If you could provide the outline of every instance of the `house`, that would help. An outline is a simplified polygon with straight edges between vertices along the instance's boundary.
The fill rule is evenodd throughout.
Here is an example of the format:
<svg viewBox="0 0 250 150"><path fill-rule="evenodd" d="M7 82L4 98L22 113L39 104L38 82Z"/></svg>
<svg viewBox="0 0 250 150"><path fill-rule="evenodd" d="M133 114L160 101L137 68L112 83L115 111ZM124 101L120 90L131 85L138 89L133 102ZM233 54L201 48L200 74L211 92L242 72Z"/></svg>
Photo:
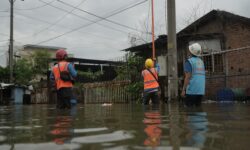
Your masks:
<svg viewBox="0 0 250 150"><path fill-rule="evenodd" d="M55 57L55 54L58 49L67 49L62 47L48 46L36 45L26 44L28 45L24 45L23 49L19 52L20 57L22 58L26 58L32 56L35 52L39 51L48 52L50 54L51 58Z"/></svg>
<svg viewBox="0 0 250 150"><path fill-rule="evenodd" d="M34 58L34 54L43 52L47 53L45 56L47 57L47 54L48 54L51 59L54 58L55 58L56 51L59 49L67 49L63 47L50 46L36 45L34 45L28 44L23 46L23 49L20 50L18 54L18 58L20 59L25 58L30 61L33 65L33 66L35 65L34 62L35 62ZM30 82L37 82L42 81L47 79L46 70L44 70L44 74L37 74L33 80ZM48 62L48 66L49 68L54 65L53 64L52 62Z"/></svg>
<svg viewBox="0 0 250 150"><path fill-rule="evenodd" d="M250 73L250 67L249 69L250 61L249 57L250 55L250 18L245 17L233 14L229 12L218 10L213 10L208 13L194 22L177 33L177 43L178 75L180 79L183 77L183 65L187 57L187 53L188 45L196 42L200 43L203 49L203 58L205 65L207 77L206 92L209 97L215 95L219 89L226 88L249 88L249 82L245 82L250 80L250 75L246 75ZM151 50L150 43L138 46L125 49L127 51L134 52L139 55L148 57L152 55L146 54ZM167 54L167 35L161 44L162 46L156 48L157 53L156 54L157 57ZM160 36L154 43L158 43L162 36Z"/></svg>

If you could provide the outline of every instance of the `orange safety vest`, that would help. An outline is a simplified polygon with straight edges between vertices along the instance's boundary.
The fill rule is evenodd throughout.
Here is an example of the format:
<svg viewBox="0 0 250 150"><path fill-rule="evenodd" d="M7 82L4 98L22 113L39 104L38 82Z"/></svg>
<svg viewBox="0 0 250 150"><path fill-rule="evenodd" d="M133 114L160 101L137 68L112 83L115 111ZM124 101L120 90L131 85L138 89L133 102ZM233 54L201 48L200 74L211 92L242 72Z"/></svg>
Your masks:
<svg viewBox="0 0 250 150"><path fill-rule="evenodd" d="M156 77L158 80L158 77L157 72L155 68L150 68L151 72L154 74L154 76L151 74L147 69L143 70L142 75L144 78L144 90L147 89L151 89L158 88L159 86L158 82L156 81L154 77Z"/></svg>
<svg viewBox="0 0 250 150"><path fill-rule="evenodd" d="M60 78L60 74L58 66L58 64L53 67L53 72L55 80L57 90L59 90L61 88L73 87L73 85L71 81L64 81ZM62 62L59 62L60 67L60 71L64 71L67 70L68 72L68 67L67 67L69 63L65 61L60 61Z"/></svg>

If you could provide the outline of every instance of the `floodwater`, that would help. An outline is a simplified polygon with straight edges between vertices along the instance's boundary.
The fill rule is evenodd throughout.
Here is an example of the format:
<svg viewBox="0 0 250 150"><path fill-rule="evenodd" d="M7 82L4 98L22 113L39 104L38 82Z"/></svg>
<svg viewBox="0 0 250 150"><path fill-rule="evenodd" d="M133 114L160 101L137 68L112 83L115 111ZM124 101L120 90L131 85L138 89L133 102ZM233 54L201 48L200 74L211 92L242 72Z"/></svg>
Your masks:
<svg viewBox="0 0 250 150"><path fill-rule="evenodd" d="M99 104L80 105L70 110L56 110L54 105L36 105L24 106L20 105L12 106L0 106L0 150L72 150L76 149L93 150L133 150L202 150L250 150L250 105L241 103L222 103L220 104L214 103L212 104L203 104L202 108L184 108L174 104L161 105L160 107L147 107L137 104L119 104L103 106Z"/></svg>

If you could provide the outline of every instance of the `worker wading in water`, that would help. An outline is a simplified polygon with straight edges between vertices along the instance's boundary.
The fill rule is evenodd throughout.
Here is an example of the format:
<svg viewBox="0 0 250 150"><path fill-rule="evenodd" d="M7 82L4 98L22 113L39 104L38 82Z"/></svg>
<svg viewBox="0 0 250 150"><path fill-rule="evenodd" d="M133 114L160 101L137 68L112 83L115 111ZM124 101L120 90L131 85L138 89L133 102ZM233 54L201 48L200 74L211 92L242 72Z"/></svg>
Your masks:
<svg viewBox="0 0 250 150"><path fill-rule="evenodd" d="M77 73L72 64L66 61L67 57L67 53L65 50L61 49L58 49L56 53L56 58L58 62L52 69L50 76L51 81L53 82L57 91L57 108L60 109L70 108L71 106L70 101L73 97L72 86L73 88L73 81L75 77L76 79Z"/></svg>
<svg viewBox="0 0 250 150"><path fill-rule="evenodd" d="M144 105L148 105L151 98L152 104L159 104L159 97L158 93L159 89L158 77L158 73L156 69L155 67L154 69L154 63L152 59L147 59L145 62L145 67L147 68L142 71L142 75L144 82L144 86L143 103Z"/></svg>
<svg viewBox="0 0 250 150"><path fill-rule="evenodd" d="M189 52L191 55L191 57L185 62L184 69L185 74L184 83L181 95L183 96L181 97L185 97L185 105L188 106L200 106L202 98L205 93L205 69L203 61L199 57L201 54L202 50L200 44L196 43L195 43L189 46Z"/></svg>

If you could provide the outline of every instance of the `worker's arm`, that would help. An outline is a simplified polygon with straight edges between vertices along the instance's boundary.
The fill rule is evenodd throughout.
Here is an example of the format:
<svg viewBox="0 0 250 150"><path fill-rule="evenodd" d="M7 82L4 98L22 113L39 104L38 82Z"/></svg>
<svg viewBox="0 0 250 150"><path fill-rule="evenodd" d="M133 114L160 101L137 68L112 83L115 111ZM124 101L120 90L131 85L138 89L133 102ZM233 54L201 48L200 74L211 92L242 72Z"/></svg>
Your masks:
<svg viewBox="0 0 250 150"><path fill-rule="evenodd" d="M55 81L55 77L54 76L53 71L51 71L50 76L50 81L53 81L51 82Z"/></svg>
<svg viewBox="0 0 250 150"><path fill-rule="evenodd" d="M68 64L68 69L70 73L70 75L74 78L76 78L77 74L77 72L71 63Z"/></svg>
<svg viewBox="0 0 250 150"><path fill-rule="evenodd" d="M191 64L187 61L186 61L184 67L185 76L184 74L184 80L181 96L184 97L185 97L186 93L186 89L188 85L192 75L192 68Z"/></svg>
<svg viewBox="0 0 250 150"><path fill-rule="evenodd" d="M182 97L185 97L186 93L186 89L189 83L191 77L191 73L189 72L185 72L184 85L183 84L182 95L181 93Z"/></svg>
<svg viewBox="0 0 250 150"><path fill-rule="evenodd" d="M52 87L55 87L56 86L55 82L55 78L53 72L54 71L51 71L50 76L50 80L51 82L50 83Z"/></svg>

